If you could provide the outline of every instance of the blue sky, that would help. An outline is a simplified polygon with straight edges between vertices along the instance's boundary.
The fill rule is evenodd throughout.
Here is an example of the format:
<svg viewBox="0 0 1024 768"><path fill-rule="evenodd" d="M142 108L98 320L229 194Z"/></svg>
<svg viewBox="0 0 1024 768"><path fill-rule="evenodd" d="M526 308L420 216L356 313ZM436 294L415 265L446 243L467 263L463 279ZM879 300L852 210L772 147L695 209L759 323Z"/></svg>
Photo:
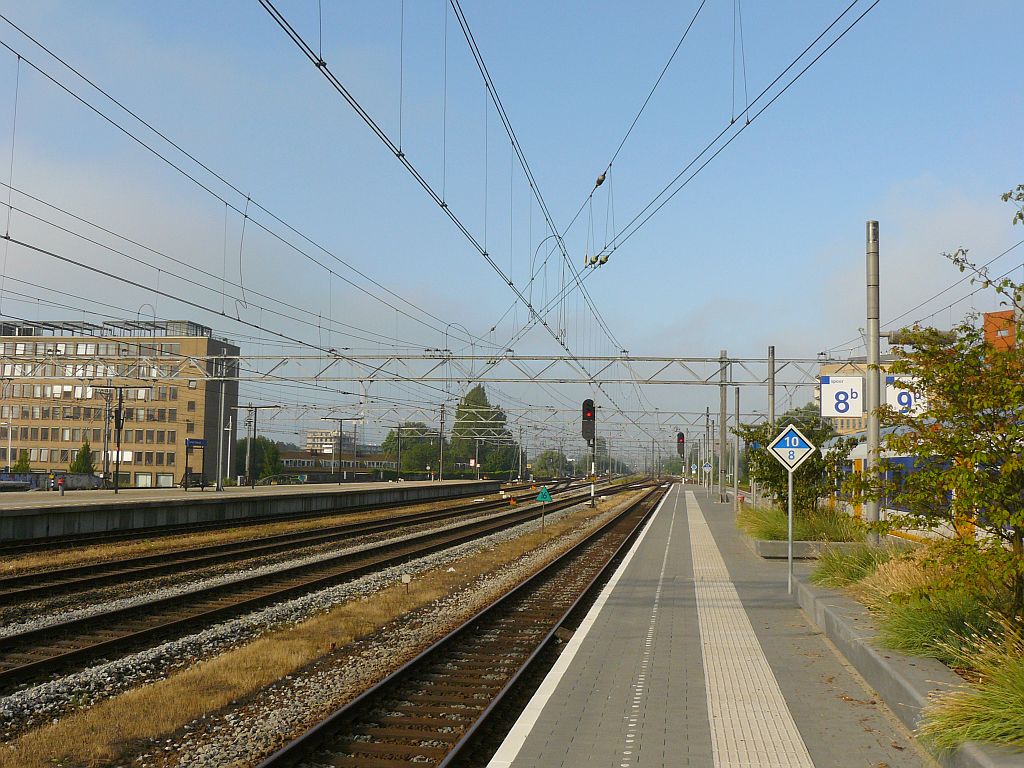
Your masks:
<svg viewBox="0 0 1024 768"><path fill-rule="evenodd" d="M1024 109L1014 59L1024 21L1024 6L1016 2L882 2L589 279L586 287L620 344L635 354L762 356L770 343L783 355L809 356L855 337L863 323L864 221L881 220L883 323L961 277L939 254L963 246L984 262L1024 237L999 195L1024 179L1020 133ZM256 3L0 3L7 16L267 208L359 269L432 313L502 345L526 316L520 306L489 336L488 332L514 295ZM400 0L363 3L323 1L322 42L316 0L280 1L279 8L392 138L438 189L486 249L525 291L531 256L546 232L451 11L447 19L447 88L443 0L405 0L403 33ZM23 64L19 87L13 185L197 266L271 297L353 325L424 346L443 346L443 335L403 317L248 226L239 259L240 217L159 161ZM556 224L564 228L588 195L699 3L466 2L464 10ZM625 223L743 108L742 60L733 65L733 0L709 0L601 188L565 238L576 267L615 227ZM747 93L753 97L848 4L832 2L747 2L741 6ZM5 275L112 303L111 315L192 316L238 338L259 333L12 248ZM173 264L158 273L14 215L12 234L219 309L221 297L175 280ZM564 307L569 344L580 353L616 353L575 296ZM10 162L16 59L3 50L0 62L0 167ZM244 309L251 321L279 327L311 344L367 348L367 343ZM89 91L9 26L0 23L0 39L89 98ZM717 391L650 389L649 400L663 408L717 406ZM582 386L559 393L508 386L507 398L566 405L590 390ZM939 326L994 303L981 293L930 319ZM53 318L74 313L15 301L3 307L9 314ZM537 328L515 346L517 352L550 353L554 341ZM970 291L965 285L919 311L924 316ZM993 264L1000 272L1024 261L1024 246ZM332 394L294 392L293 400L331 401ZM554 267L545 274L549 297L562 277ZM41 298L55 294L21 285L21 292ZM246 198L217 187L242 209ZM544 275L532 289L543 301Z"/></svg>

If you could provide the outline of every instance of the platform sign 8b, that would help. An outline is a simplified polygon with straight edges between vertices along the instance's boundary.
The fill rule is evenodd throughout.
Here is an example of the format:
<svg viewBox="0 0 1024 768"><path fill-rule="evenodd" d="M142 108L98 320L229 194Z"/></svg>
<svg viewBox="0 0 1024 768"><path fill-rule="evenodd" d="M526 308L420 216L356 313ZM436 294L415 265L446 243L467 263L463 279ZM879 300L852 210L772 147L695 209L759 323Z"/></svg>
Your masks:
<svg viewBox="0 0 1024 768"><path fill-rule="evenodd" d="M907 389L899 385L900 381L911 385L914 381L913 377L885 376L885 403L898 413L914 416L924 412L927 408L927 402L920 393L911 389Z"/></svg>
<svg viewBox="0 0 1024 768"><path fill-rule="evenodd" d="M855 376L820 376L820 416L825 417L863 417L863 377Z"/></svg>

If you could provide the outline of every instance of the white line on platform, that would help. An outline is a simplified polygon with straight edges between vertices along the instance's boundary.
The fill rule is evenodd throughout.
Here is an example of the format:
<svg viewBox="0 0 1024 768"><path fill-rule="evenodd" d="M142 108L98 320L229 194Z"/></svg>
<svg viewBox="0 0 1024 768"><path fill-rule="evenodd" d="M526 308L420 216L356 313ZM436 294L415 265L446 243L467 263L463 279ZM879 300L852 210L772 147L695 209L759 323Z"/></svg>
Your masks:
<svg viewBox="0 0 1024 768"><path fill-rule="evenodd" d="M668 496L666 494L613 575L560 655L488 764L487 768L509 768L522 748L550 698L614 589L652 527Z"/></svg>
<svg viewBox="0 0 1024 768"><path fill-rule="evenodd" d="M715 768L814 768L811 759L776 679L760 645L705 518L693 492L687 492L686 497L706 691Z"/></svg>

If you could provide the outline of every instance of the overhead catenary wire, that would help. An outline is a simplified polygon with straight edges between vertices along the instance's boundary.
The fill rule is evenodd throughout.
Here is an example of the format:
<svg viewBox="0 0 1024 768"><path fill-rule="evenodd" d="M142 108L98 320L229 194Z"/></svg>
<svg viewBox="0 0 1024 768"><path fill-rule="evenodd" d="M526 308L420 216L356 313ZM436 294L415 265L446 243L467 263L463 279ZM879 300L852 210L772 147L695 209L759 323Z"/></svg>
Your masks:
<svg viewBox="0 0 1024 768"><path fill-rule="evenodd" d="M368 296L407 317L440 333L442 329L425 321L423 317L445 324L445 320L404 297L373 278L310 237L243 192L240 188L85 75L78 69L0 12L0 18L82 81L152 133L241 198L247 198L253 206L286 230L376 288L423 316L417 317L329 267L311 254L255 218L249 217L253 224L295 252ZM204 191L227 206L240 216L244 215L241 209L218 192L104 112L7 43L0 40L0 45L81 104ZM478 343L485 344L481 337L471 336Z"/></svg>
<svg viewBox="0 0 1024 768"><path fill-rule="evenodd" d="M738 125L734 122L729 123L712 139L624 226L613 236L614 247L603 252L609 254L618 250L737 138L748 128L867 15L882 0L875 0L824 48L764 104L749 120ZM749 103L750 108L766 97L779 82L861 1L854 0L768 84L761 93ZM570 285L539 311L543 315L572 289ZM702 162L702 158L717 145L717 149ZM718 144L731 130L732 134L724 143ZM590 277L592 272L584 276L584 280ZM689 173L696 164L696 169Z"/></svg>

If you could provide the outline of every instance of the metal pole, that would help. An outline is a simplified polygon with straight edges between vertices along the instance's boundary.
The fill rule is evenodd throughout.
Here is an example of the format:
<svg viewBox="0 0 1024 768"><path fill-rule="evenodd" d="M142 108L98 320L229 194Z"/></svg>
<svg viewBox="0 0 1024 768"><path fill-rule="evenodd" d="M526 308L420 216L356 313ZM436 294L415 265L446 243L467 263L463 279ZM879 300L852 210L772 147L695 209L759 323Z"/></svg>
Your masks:
<svg viewBox="0 0 1024 768"><path fill-rule="evenodd" d="M788 571L788 593L792 595L793 569L793 523L794 519L793 506L793 471L788 471L788 526L787 549Z"/></svg>
<svg viewBox="0 0 1024 768"><path fill-rule="evenodd" d="M114 493L118 495L120 482L121 444L123 421L123 388L118 386L118 399L117 410L115 414L116 445L115 468L115 478ZM10 456L10 450L7 455Z"/></svg>
<svg viewBox="0 0 1024 768"><path fill-rule="evenodd" d="M444 431L445 415L445 404L442 402L440 409L440 430L439 443L440 457L438 471L438 478L439 482L443 482Z"/></svg>
<svg viewBox="0 0 1024 768"><path fill-rule="evenodd" d="M519 432L518 455L518 478L521 482L523 478L522 467L523 469L523 431L520 425Z"/></svg>
<svg viewBox="0 0 1024 768"><path fill-rule="evenodd" d="M109 474L109 438L111 414L110 409L111 394L108 390L102 392L105 401L104 416L103 445L103 485L106 486L110 479ZM10 449L8 449L8 464L10 461ZM108 386L111 380L108 379Z"/></svg>
<svg viewBox="0 0 1024 768"><path fill-rule="evenodd" d="M353 470L353 480L356 481L357 449L357 437L358 421L353 421L353 452L352 456ZM341 433L342 429L341 425L339 425L339 434Z"/></svg>
<svg viewBox="0 0 1024 768"><path fill-rule="evenodd" d="M738 497L739 455L739 441L740 439L738 430L740 415L740 387L734 387L735 399L735 408L734 429L736 430L734 442L733 469L733 505L734 513L738 513L739 508Z"/></svg>
<svg viewBox="0 0 1024 768"><path fill-rule="evenodd" d="M215 491L223 491L223 487L224 436L225 398L226 380L224 379L226 364L222 357L221 364L220 401L218 420L218 434L217 479L215 487Z"/></svg>
<svg viewBox="0 0 1024 768"><path fill-rule="evenodd" d="M719 503L727 502L726 485L726 468L725 464L726 456L727 424L727 382L727 350L720 350L720 412L719 435L719 454L718 481Z"/></svg>
<svg viewBox="0 0 1024 768"><path fill-rule="evenodd" d="M252 415L253 413L252 423L253 421L252 438L252 443L254 443L256 438L257 432L257 425L258 409L253 407ZM255 488L256 480L254 476L250 476L250 486L253 490Z"/></svg>
<svg viewBox="0 0 1024 768"><path fill-rule="evenodd" d="M775 348L773 344L768 347L768 417L770 425L774 427L776 418L775 409L775 375L776 371L775 364Z"/></svg>
<svg viewBox="0 0 1024 768"><path fill-rule="evenodd" d="M232 461L232 447L233 440L228 439L227 442L226 461L227 469L233 473L235 473ZM227 426L224 431L228 434L232 434L233 424L233 415L229 415Z"/></svg>
<svg viewBox="0 0 1024 768"><path fill-rule="evenodd" d="M708 405L706 411L704 444L704 461L701 465L700 469L701 475L701 486L707 488L710 478L710 473L703 472L703 463L710 463L711 459L711 448L710 437L711 433L710 408Z"/></svg>
<svg viewBox="0 0 1024 768"><path fill-rule="evenodd" d="M248 485L251 473L251 464L252 442L251 429L254 412L252 408L252 402L248 407L248 415L246 421L246 447L245 470L245 480Z"/></svg>
<svg viewBox="0 0 1024 768"><path fill-rule="evenodd" d="M396 474L396 479L401 481L401 465L401 423L399 423L397 427L397 451Z"/></svg>
<svg viewBox="0 0 1024 768"><path fill-rule="evenodd" d="M880 404L880 373L879 369L880 353L879 296L879 225L877 221L868 221L866 227L867 251L866 255L867 309L867 360L868 368L866 386L865 405L868 411L867 428L867 475L873 478L879 461L880 429L878 409ZM879 519L879 503L875 500L869 500L865 506L865 517L868 524L877 523ZM873 532L869 534L869 542L876 545L880 542L877 532Z"/></svg>
<svg viewBox="0 0 1024 768"><path fill-rule="evenodd" d="M480 480L479 448L480 441L479 438L474 438L475 444L475 452L476 474L476 479Z"/></svg>
<svg viewBox="0 0 1024 768"><path fill-rule="evenodd" d="M342 482L341 469L341 458L343 442L343 419L338 420L339 425L337 449L334 458L336 462L335 469L335 473L339 486Z"/></svg>

